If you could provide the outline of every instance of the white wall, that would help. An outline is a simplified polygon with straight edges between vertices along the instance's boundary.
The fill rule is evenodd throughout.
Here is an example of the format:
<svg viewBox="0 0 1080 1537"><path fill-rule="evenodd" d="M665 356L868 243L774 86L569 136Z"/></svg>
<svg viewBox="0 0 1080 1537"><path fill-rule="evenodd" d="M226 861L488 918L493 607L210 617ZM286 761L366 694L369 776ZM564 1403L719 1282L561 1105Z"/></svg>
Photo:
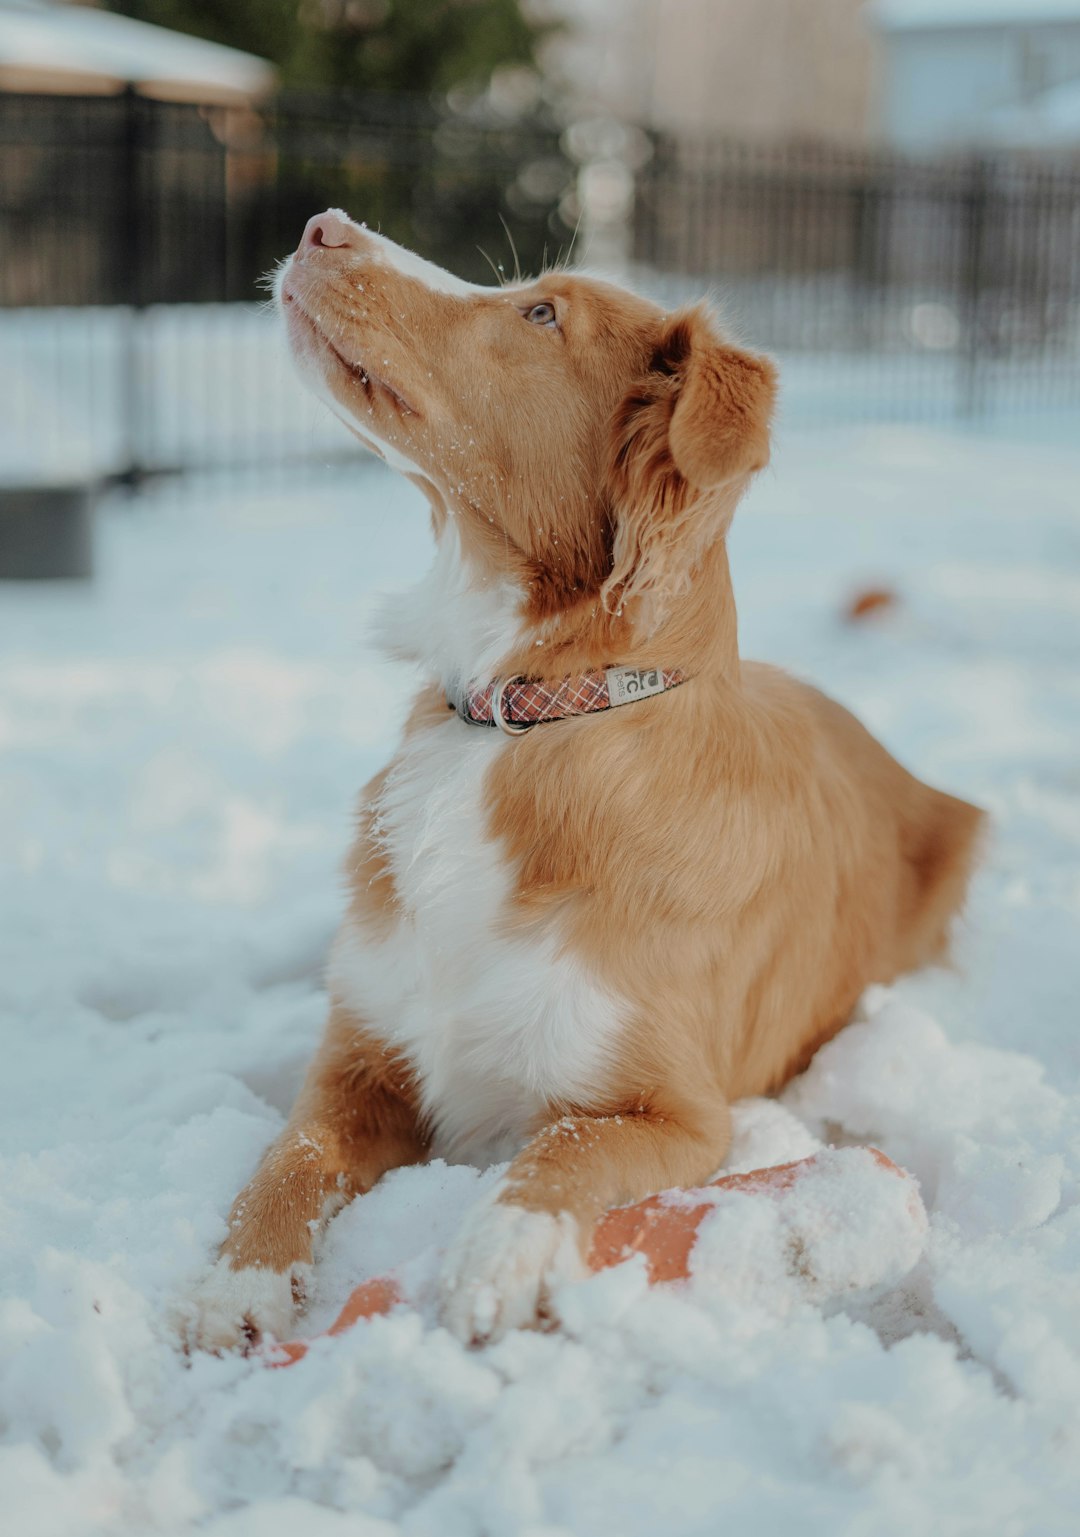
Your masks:
<svg viewBox="0 0 1080 1537"><path fill-rule="evenodd" d="M849 141L864 137L870 116L873 39L862 15L862 0L545 0L545 9L565 16L572 30L552 46L553 61L586 107L681 132L713 131L739 137L817 137Z"/></svg>

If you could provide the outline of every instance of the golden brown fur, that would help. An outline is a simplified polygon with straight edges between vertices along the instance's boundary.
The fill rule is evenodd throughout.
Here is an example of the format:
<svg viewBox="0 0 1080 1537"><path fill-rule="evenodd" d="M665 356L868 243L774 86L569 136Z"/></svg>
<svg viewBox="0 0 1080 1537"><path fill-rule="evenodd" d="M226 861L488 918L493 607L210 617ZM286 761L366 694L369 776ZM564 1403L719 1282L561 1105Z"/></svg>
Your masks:
<svg viewBox="0 0 1080 1537"><path fill-rule="evenodd" d="M777 670L740 659L724 533L748 478L766 463L775 380L773 365L726 342L700 307L673 315L608 285L561 272L507 291L446 295L386 258L369 236L329 214L287 273L282 297L298 351L316 355L329 389L365 435L407 456L431 502L436 533L451 516L475 571L516 580L523 594L521 641L504 656L498 672L552 678L609 664L681 666L690 683L627 709L542 727L517 740L494 763L484 787L490 830L516 881L504 928L523 937L556 930L566 951L624 1001L618 1057L583 1100L551 1100L511 1167L498 1201L527 1211L571 1214L581 1243L601 1208L712 1174L727 1152L729 1101L778 1089L845 1022L864 987L941 957L974 860L980 812L913 779L841 706ZM431 1138L410 1064L338 1004L288 1128L236 1205L224 1252L236 1269L256 1264L279 1272L311 1257L311 1231L333 1204L369 1187L388 1167L425 1157ZM384 775L366 791L352 856L350 923L389 933L400 917L393 869L373 825ZM402 748L446 719L442 691L431 686L418 697ZM356 375L365 357L389 361L393 378ZM556 325L536 322L539 303L555 307Z"/></svg>

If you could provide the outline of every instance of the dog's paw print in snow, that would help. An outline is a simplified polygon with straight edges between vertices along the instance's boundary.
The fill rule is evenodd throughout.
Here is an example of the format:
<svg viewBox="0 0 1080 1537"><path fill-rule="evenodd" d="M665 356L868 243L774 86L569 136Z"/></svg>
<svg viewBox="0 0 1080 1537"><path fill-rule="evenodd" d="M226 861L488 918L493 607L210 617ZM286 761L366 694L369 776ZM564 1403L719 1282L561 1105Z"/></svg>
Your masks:
<svg viewBox="0 0 1080 1537"><path fill-rule="evenodd" d="M439 1285L440 1319L465 1345L495 1341L508 1331L542 1322L551 1316L553 1293L559 1285L582 1279L589 1273L581 1255L576 1222L565 1212L558 1217L498 1201L498 1186L494 1198L481 1202L469 1215L444 1260Z"/></svg>
<svg viewBox="0 0 1080 1537"><path fill-rule="evenodd" d="M222 1255L186 1300L175 1307L177 1329L188 1348L218 1352L249 1348L268 1340L288 1340L293 1330L298 1303L306 1296L311 1265L296 1265L280 1273L263 1267L233 1268L228 1258Z"/></svg>

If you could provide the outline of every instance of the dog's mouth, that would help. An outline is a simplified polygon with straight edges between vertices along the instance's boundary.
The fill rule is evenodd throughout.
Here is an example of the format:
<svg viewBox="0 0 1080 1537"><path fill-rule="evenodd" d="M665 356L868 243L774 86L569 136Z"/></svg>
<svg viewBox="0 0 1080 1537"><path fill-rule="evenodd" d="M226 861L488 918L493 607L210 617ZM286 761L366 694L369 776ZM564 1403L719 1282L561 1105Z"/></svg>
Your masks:
<svg viewBox="0 0 1080 1537"><path fill-rule="evenodd" d="M373 371L368 365L347 357L325 332L301 302L294 289L286 286L282 290L282 302L291 325L299 325L318 351L329 354L336 364L351 380L359 385L366 399L373 404L379 397L387 400L399 416L418 417L420 413L401 391Z"/></svg>

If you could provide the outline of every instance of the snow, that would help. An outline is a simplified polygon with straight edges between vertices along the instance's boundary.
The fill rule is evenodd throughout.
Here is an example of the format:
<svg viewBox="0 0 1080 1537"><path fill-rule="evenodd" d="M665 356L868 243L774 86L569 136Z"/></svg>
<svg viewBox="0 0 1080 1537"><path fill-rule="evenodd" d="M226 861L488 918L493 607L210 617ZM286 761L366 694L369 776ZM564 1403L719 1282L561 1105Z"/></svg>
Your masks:
<svg viewBox="0 0 1080 1537"><path fill-rule="evenodd" d="M782 1315L805 1302L823 1303L848 1294L892 1290L912 1270L923 1252L927 1221L919 1196L908 1178L883 1168L868 1148L833 1148L815 1154L790 1190L771 1199L754 1192L720 1189L715 1193L691 1255L691 1276L711 1298L730 1297L743 1311L770 1310Z"/></svg>
<svg viewBox="0 0 1080 1537"><path fill-rule="evenodd" d="M826 1142L840 1149L800 1215L744 1197L717 1209L684 1288L648 1290L638 1261L564 1291L560 1333L515 1333L487 1350L467 1352L433 1321L434 1259L500 1172L439 1164L397 1172L334 1220L304 1333L325 1328L356 1281L399 1267L420 1304L319 1343L287 1371L236 1358L184 1357L174 1342L186 1292L207 1269L231 1199L282 1120L325 1013L320 970L343 898L338 872L356 789L386 756L407 703L409 670L376 657L366 639L376 591L414 581L430 556L420 496L374 465L269 492L194 480L102 506L94 584L0 588L0 1023L4 1060L0 1144L0 1495L8 1529L41 1537L210 1533L214 1537L548 1537L719 1533L1073 1534L1080 1492L1080 876L1080 446L883 424L807 431L782 423L777 459L738 516L732 543L744 649L807 674L849 704L918 772L991 808L997 833L960 938L958 966L878 990L779 1101L736 1106L735 1169L800 1158ZM857 1145L876 1144L918 1177L930 1227L913 1243ZM901 601L859 628L839 617L852 591L884 582ZM792 1222L810 1259L792 1270Z"/></svg>
<svg viewBox="0 0 1080 1537"><path fill-rule="evenodd" d="M72 476L91 479L126 469L132 455L146 468L171 470L178 466L217 469L242 459L252 462L303 460L314 456L355 457L355 444L305 387L281 346L278 323L265 305L225 304L155 306L143 311L104 306L0 310L0 396L10 405L0 422L0 464L6 478L35 482L54 479L59 467Z"/></svg>

